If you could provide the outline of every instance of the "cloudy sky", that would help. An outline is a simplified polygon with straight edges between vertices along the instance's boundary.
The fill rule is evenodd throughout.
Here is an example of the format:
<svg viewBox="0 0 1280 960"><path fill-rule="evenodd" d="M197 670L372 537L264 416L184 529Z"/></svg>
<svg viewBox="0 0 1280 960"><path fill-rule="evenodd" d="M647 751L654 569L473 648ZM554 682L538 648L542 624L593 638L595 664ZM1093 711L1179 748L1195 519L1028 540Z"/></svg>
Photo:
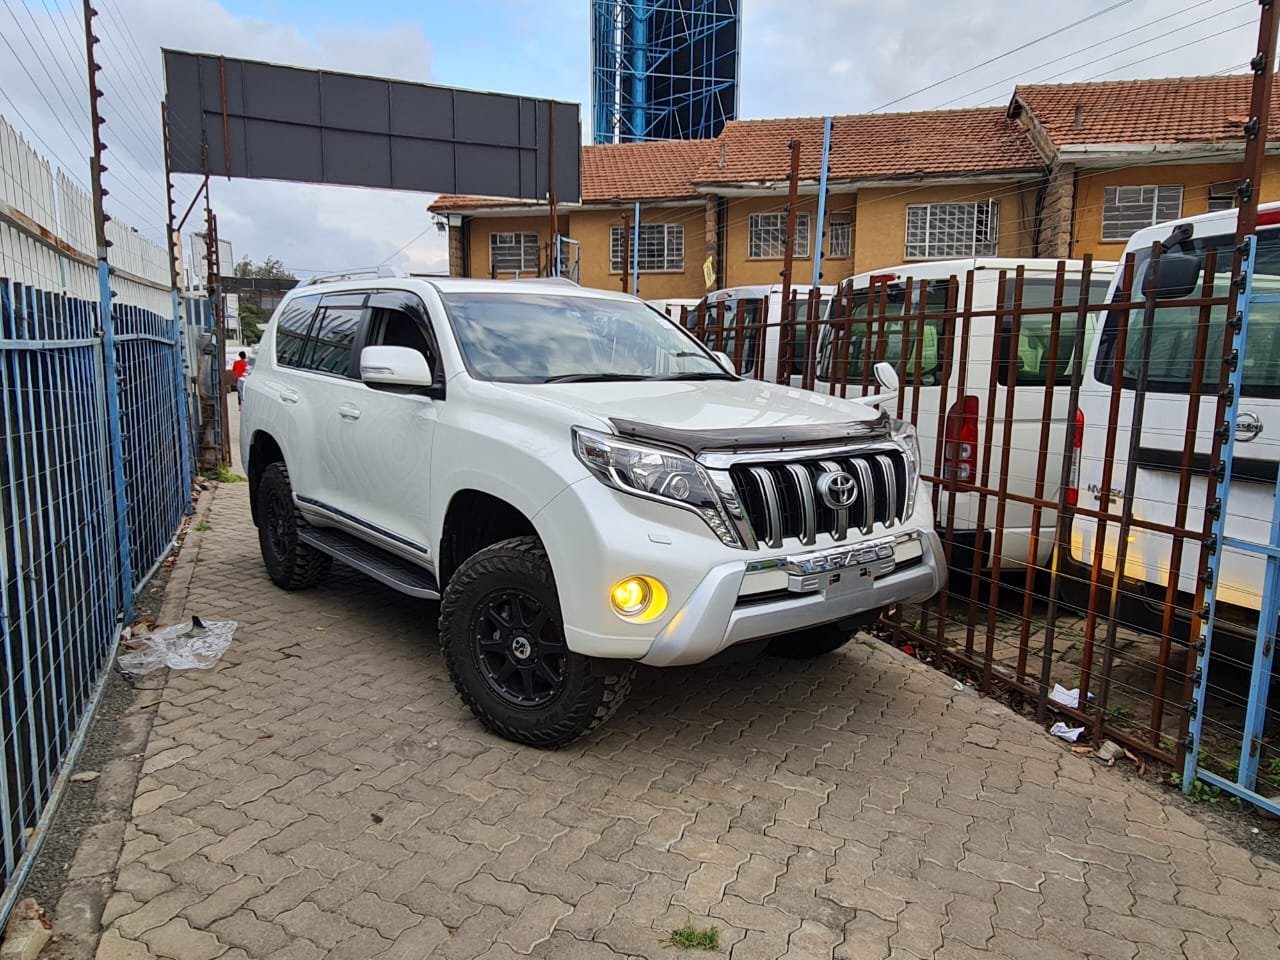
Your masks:
<svg viewBox="0 0 1280 960"><path fill-rule="evenodd" d="M801 116L1005 103L1014 84L1242 72L1255 47L1257 0L912 0L744 0L740 116ZM589 90L588 0L96 0L102 54L110 213L156 241L164 236L164 195L158 110L163 88L159 49L165 47L581 102L585 128ZM276 257L300 274L387 263L421 272L446 269L445 242L425 212L427 196L354 189L218 179L211 187L221 235L232 242L236 256ZM87 184L88 129L80 0L0 0L0 114L74 179ZM199 185L194 177L174 178L180 209Z"/></svg>

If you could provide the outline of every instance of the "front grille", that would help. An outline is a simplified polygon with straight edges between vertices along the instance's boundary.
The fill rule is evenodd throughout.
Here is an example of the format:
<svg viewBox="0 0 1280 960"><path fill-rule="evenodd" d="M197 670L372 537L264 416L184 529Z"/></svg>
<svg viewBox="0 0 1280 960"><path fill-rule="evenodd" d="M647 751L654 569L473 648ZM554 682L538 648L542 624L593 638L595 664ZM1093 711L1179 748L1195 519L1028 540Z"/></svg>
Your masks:
<svg viewBox="0 0 1280 960"><path fill-rule="evenodd" d="M778 463L737 463L729 470L734 489L757 540L771 547L781 547L785 540L793 538L811 546L819 533L828 533L837 541L846 539L851 532L870 533L876 523L889 527L905 518L909 491L908 466L902 450L889 448L833 457ZM857 496L846 510L833 509L819 492L824 473L846 473L853 478Z"/></svg>

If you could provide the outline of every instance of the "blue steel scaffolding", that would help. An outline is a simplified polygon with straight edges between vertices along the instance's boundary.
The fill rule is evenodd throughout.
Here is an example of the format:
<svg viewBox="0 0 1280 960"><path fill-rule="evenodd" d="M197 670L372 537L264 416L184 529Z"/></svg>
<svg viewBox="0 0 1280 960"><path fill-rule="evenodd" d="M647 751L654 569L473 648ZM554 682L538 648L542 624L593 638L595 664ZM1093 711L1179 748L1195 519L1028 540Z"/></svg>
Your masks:
<svg viewBox="0 0 1280 960"><path fill-rule="evenodd" d="M737 113L740 36L740 0L592 0L592 109L595 144L656 140L714 138Z"/></svg>

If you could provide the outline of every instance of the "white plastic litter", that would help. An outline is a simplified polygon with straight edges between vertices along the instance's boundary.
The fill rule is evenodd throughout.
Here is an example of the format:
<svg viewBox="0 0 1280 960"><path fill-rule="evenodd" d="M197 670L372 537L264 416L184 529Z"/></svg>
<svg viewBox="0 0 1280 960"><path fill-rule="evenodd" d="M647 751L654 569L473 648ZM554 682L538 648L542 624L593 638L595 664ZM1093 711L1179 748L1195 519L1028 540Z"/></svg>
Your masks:
<svg viewBox="0 0 1280 960"><path fill-rule="evenodd" d="M1051 734L1064 740L1075 743L1086 728L1082 726L1077 728L1073 728L1062 722L1057 722L1049 729Z"/></svg>
<svg viewBox="0 0 1280 960"><path fill-rule="evenodd" d="M120 668L130 674L141 675L166 667L173 669L208 669L214 666L228 648L238 625L236 621L202 621L198 616L144 635L135 634L130 640L130 645L139 645L138 649L119 655L118 662Z"/></svg>
<svg viewBox="0 0 1280 960"><path fill-rule="evenodd" d="M1051 701L1070 708L1078 708L1079 704L1079 689L1075 688L1068 690L1059 684L1055 683L1049 697Z"/></svg>

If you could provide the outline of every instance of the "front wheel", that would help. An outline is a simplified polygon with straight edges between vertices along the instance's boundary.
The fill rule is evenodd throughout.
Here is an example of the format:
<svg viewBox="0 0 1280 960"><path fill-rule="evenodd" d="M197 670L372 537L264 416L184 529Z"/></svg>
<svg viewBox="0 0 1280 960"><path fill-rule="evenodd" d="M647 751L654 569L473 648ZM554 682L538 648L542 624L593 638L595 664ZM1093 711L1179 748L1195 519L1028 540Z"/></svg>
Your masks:
<svg viewBox="0 0 1280 960"><path fill-rule="evenodd" d="M484 726L506 739L549 749L565 745L607 721L628 693L635 667L627 662L592 658L571 652L566 645L558 599L550 564L541 543L534 537L521 537L500 542L467 558L450 579L441 604L440 637L447 667L460 695Z"/></svg>

